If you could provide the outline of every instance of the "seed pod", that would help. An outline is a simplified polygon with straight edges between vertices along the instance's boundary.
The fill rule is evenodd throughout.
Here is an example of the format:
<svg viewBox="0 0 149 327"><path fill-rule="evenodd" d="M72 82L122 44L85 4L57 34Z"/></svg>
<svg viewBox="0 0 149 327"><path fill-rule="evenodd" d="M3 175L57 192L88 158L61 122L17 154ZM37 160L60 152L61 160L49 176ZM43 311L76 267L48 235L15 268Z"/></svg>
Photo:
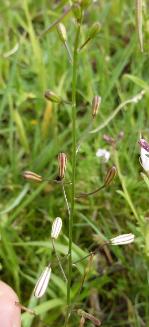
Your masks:
<svg viewBox="0 0 149 327"><path fill-rule="evenodd" d="M114 166L110 168L107 173L105 178L104 185L107 186L110 184L116 175L117 171L115 166Z"/></svg>
<svg viewBox="0 0 149 327"><path fill-rule="evenodd" d="M50 102L61 103L62 102L62 98L56 94L52 91L50 90L46 90L44 95L46 99L52 101Z"/></svg>
<svg viewBox="0 0 149 327"><path fill-rule="evenodd" d="M110 244L115 245L123 245L128 244L134 242L134 234L130 233L128 234L123 234L111 239L110 240Z"/></svg>
<svg viewBox="0 0 149 327"><path fill-rule="evenodd" d="M100 107L101 101L101 97L97 95L98 96L94 96L92 102L92 115L94 119L97 114Z"/></svg>
<svg viewBox="0 0 149 327"><path fill-rule="evenodd" d="M51 276L51 269L50 265L46 267L45 268L38 280L35 286L34 291L34 296L37 298L41 298L44 294L45 293L48 286L49 281Z"/></svg>
<svg viewBox="0 0 149 327"><path fill-rule="evenodd" d="M90 40L96 36L99 32L101 28L101 26L99 22L95 22L91 27L88 34L88 39Z"/></svg>
<svg viewBox="0 0 149 327"><path fill-rule="evenodd" d="M60 179L61 180L64 178L66 169L67 161L67 157L65 153L59 153L58 158L58 164L59 172L59 176L58 176Z"/></svg>
<svg viewBox="0 0 149 327"><path fill-rule="evenodd" d="M51 236L51 238L56 239L57 239L60 233L62 226L62 219L59 217L57 217L54 221L52 225Z"/></svg>
<svg viewBox="0 0 149 327"><path fill-rule="evenodd" d="M57 26L57 30L60 38L63 43L65 43L67 40L67 34L66 29L63 23L59 23Z"/></svg>
<svg viewBox="0 0 149 327"><path fill-rule="evenodd" d="M42 182L42 178L43 180L42 176L39 175L31 171L27 171L23 172L23 177L28 180L31 180L37 182Z"/></svg>

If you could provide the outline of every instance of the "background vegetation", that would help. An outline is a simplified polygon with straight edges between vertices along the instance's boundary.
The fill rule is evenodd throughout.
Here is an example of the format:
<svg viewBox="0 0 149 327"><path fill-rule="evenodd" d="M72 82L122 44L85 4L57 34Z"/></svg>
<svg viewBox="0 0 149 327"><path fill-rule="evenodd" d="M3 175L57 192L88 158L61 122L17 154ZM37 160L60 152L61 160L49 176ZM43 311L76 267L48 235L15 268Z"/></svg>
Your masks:
<svg viewBox="0 0 149 327"><path fill-rule="evenodd" d="M101 185L108 168L117 165L118 174L111 186L94 196L76 201L75 214L75 224L73 232L73 259L77 260L94 248L105 238L109 238L122 233L133 232L136 237L135 244L128 246L107 248L96 255L81 294L77 296L83 271L87 261L80 263L73 267L73 280L72 297L74 308L70 326L78 326L80 321L75 309L80 308L95 315L102 321L102 326L148 326L149 314L149 306L148 285L149 281L148 264L149 245L148 202L148 179L141 175L142 168L139 163L139 150L138 141L140 132L149 140L148 52L149 20L147 2L144 7L144 21L143 25L144 41L144 53L140 52L136 28L135 2L122 0L94 1L86 11L81 32L81 41L85 40L89 27L96 21L101 22L101 33L83 49L79 57L77 92L77 141L89 124L91 119L91 102L94 95L98 94L103 98L99 114L93 124L93 130L101 125L99 132L86 135L77 157L77 175L76 188L78 192L89 191ZM71 99L72 69L63 46L55 29L39 38L46 27L61 15L64 7L69 6L69 1L43 0L34 1L18 0L7 1L1 0L0 5L1 32L0 53L0 117L1 121L0 134L0 188L1 192L0 215L0 228L1 234L0 255L1 259L0 268L1 279L13 287L19 295L21 303L29 307L33 307L47 326L63 326L66 301L66 287L56 264L53 270L48 290L44 298L38 301L32 296L32 291L40 273L51 257L50 229L53 219L59 215L63 220L63 231L57 243L57 249L62 257L67 253L68 243L68 217L61 186L46 182L39 184L28 183L21 178L23 170L32 170L51 179L57 175L57 154L63 150L68 156L68 164L66 180L70 181L71 163L71 105L56 105L45 100L43 95L46 89L51 89L64 98ZM74 44L75 21L71 12L63 21L67 30L70 47ZM109 119L118 105L138 94L144 89L145 93L140 101L131 103L123 107L113 119ZM24 312L22 327L43 326L40 320ZM97 148L104 148L111 152L111 159L106 163L96 157ZM105 133L117 141L116 148L107 143L104 139ZM69 199L69 183L65 188ZM62 263L66 271L66 258ZM92 322L87 322L85 326L92 326Z"/></svg>

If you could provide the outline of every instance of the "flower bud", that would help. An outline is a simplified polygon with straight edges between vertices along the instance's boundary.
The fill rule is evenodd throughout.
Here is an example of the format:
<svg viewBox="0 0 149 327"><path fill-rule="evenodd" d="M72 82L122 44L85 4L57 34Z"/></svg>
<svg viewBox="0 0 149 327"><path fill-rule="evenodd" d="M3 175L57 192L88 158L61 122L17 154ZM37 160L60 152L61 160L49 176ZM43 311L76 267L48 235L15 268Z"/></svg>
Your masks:
<svg viewBox="0 0 149 327"><path fill-rule="evenodd" d="M91 27L88 34L88 38L89 40L95 37L99 32L101 28L101 26L99 22L95 22Z"/></svg>
<svg viewBox="0 0 149 327"><path fill-rule="evenodd" d="M81 20L82 14L81 8L79 4L80 3L75 3L73 6L73 12L75 17L78 22Z"/></svg>
<svg viewBox="0 0 149 327"><path fill-rule="evenodd" d="M46 90L44 95L46 99L52 101L50 102L61 103L62 102L62 98L56 94L52 91L50 90Z"/></svg>
<svg viewBox="0 0 149 327"><path fill-rule="evenodd" d="M46 291L51 275L51 269L50 265L46 267L45 268L38 280L34 289L34 296L37 298L39 298L43 296Z"/></svg>
<svg viewBox="0 0 149 327"><path fill-rule="evenodd" d="M141 148L145 149L148 153L149 151L149 144L145 139L141 139L137 142L140 144Z"/></svg>
<svg viewBox="0 0 149 327"><path fill-rule="evenodd" d="M101 101L101 97L97 95L98 96L94 96L92 102L92 115L94 119L97 114L100 107Z"/></svg>
<svg viewBox="0 0 149 327"><path fill-rule="evenodd" d="M91 4L91 0L81 0L81 3L80 4L83 9L85 9Z"/></svg>
<svg viewBox="0 0 149 327"><path fill-rule="evenodd" d="M42 176L39 175L31 171L26 171L24 172L23 173L23 177L28 180L36 181L37 182L41 182L42 180Z"/></svg>
<svg viewBox="0 0 149 327"><path fill-rule="evenodd" d="M60 233L62 226L62 219L59 217L57 217L54 221L52 225L51 236L51 238L56 239L57 239Z"/></svg>
<svg viewBox="0 0 149 327"><path fill-rule="evenodd" d="M123 234L111 239L110 238L110 243L113 245L121 245L128 244L134 242L134 234L130 233L128 234Z"/></svg>
<svg viewBox="0 0 149 327"><path fill-rule="evenodd" d="M64 178L66 169L67 161L67 157L65 153L59 153L58 158L59 176L58 174L58 176L60 179L61 180Z"/></svg>
<svg viewBox="0 0 149 327"><path fill-rule="evenodd" d="M63 43L65 43L67 40L67 34L66 29L63 23L59 23L57 26L57 30L60 38Z"/></svg>
<svg viewBox="0 0 149 327"><path fill-rule="evenodd" d="M105 178L104 185L107 186L110 184L116 175L117 171L115 166L114 166L110 168L107 173Z"/></svg>

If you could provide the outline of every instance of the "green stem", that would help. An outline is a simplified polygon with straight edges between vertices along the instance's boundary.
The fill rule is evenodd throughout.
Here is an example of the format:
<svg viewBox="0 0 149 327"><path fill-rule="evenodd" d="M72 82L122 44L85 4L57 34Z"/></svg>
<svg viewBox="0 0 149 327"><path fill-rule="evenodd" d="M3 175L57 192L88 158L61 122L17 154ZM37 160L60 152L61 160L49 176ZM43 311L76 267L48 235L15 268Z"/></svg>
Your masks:
<svg viewBox="0 0 149 327"><path fill-rule="evenodd" d="M71 289L72 271L72 239L73 221L74 215L75 195L75 184L76 164L76 93L77 73L77 69L78 49L79 41L80 29L80 25L82 25L78 23L76 33L74 48L73 57L73 65L72 86L72 175L71 196L71 209L69 223L69 241L68 262L68 273L67 294L67 307L68 307L66 320L66 324L67 324L70 314L70 306L71 302L70 293Z"/></svg>

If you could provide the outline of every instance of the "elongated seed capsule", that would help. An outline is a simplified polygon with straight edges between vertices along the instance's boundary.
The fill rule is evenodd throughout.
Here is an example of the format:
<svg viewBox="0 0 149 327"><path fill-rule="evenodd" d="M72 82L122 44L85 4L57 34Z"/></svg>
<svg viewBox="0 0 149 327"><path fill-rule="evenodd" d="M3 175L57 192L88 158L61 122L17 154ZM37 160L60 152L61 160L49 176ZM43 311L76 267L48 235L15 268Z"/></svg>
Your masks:
<svg viewBox="0 0 149 327"><path fill-rule="evenodd" d="M42 177L42 176L35 173L31 171L24 171L23 173L23 177L28 180L36 181L37 182L41 182L43 178Z"/></svg>
<svg viewBox="0 0 149 327"><path fill-rule="evenodd" d="M105 178L104 185L107 186L110 184L116 175L117 171L115 166L114 166L110 168L107 173Z"/></svg>
<svg viewBox="0 0 149 327"><path fill-rule="evenodd" d="M59 153L58 157L58 161L59 175L60 180L62 180L64 178L66 169L67 161L67 157L65 153Z"/></svg>
<svg viewBox="0 0 149 327"><path fill-rule="evenodd" d="M92 104L92 115L94 119L97 114L100 107L101 101L101 97L97 95L93 97Z"/></svg>
<svg viewBox="0 0 149 327"><path fill-rule="evenodd" d="M99 22L95 22L91 27L88 33L88 39L90 40L96 36L99 32L101 28L101 26Z"/></svg>
<svg viewBox="0 0 149 327"><path fill-rule="evenodd" d="M123 234L111 239L110 238L110 243L113 245L123 245L128 244L134 242L134 234L130 233L128 234Z"/></svg>
<svg viewBox="0 0 149 327"><path fill-rule="evenodd" d="M50 90L46 90L44 95L46 99L52 101L50 102L61 103L62 101L62 100L61 96L58 96L57 94Z"/></svg>
<svg viewBox="0 0 149 327"><path fill-rule="evenodd" d="M57 217L54 221L52 225L51 236L51 238L56 239L57 239L60 233L62 226L62 219L59 217Z"/></svg>
<svg viewBox="0 0 149 327"><path fill-rule="evenodd" d="M57 30L61 41L64 43L67 41L67 34L66 29L63 23L59 23L57 26Z"/></svg>
<svg viewBox="0 0 149 327"><path fill-rule="evenodd" d="M45 293L48 286L49 281L51 276L51 269L50 265L46 267L45 268L38 280L35 286L34 291L34 296L37 298L41 298L44 294Z"/></svg>

